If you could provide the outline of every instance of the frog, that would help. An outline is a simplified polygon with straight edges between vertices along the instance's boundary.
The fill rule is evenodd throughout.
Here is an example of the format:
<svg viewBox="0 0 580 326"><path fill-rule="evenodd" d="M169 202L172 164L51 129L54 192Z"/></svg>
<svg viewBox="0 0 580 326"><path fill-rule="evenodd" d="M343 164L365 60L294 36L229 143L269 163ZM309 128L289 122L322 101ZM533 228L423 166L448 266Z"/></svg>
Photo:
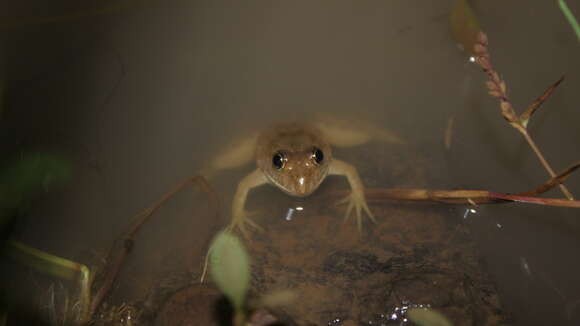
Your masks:
<svg viewBox="0 0 580 326"><path fill-rule="evenodd" d="M365 189L357 170L353 165L333 156L333 147L350 147L364 144L374 139L392 143L404 143L399 137L385 130L366 124L363 128L354 128L349 122L327 120L323 121L295 121L274 123L268 128L239 139L214 157L204 169L202 174L210 178L221 170L235 168L255 161L256 168L239 181L231 206L231 221L225 230L230 231L239 230L246 238L250 228L263 232L263 228L251 219L252 214L246 210L245 206L250 190L266 184L273 185L288 195L296 197L306 197L315 192L327 177L336 175L345 177L349 184L351 191L349 195L338 201L337 205L346 204L344 219L345 223L353 215L360 233L365 215L371 222L376 223L376 218L369 208L365 196Z"/></svg>

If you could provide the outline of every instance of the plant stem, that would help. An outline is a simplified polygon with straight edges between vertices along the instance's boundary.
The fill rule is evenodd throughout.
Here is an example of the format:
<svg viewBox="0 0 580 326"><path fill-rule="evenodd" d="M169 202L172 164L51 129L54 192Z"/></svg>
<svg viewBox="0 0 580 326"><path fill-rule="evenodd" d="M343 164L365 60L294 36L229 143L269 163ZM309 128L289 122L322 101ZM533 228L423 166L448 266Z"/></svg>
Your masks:
<svg viewBox="0 0 580 326"><path fill-rule="evenodd" d="M91 296L92 274L87 266L61 257L56 256L24 244L14 240L8 240L7 245L9 255L26 265L36 270L50 275L54 277L77 282L79 289L79 294L78 302L80 306L79 314L77 317L79 324L84 324L90 320L89 309L91 302Z"/></svg>
<svg viewBox="0 0 580 326"><path fill-rule="evenodd" d="M564 0L558 0L559 6L565 17L568 21L576 35L579 41L580 41L580 25L569 8Z"/></svg>
<svg viewBox="0 0 580 326"><path fill-rule="evenodd" d="M520 130L526 140L531 147L542 164L552 178L556 177L555 173L549 164L546 160L534 141L526 130ZM564 184L560 184L559 186L562 192L568 200L574 200L574 197Z"/></svg>
<svg viewBox="0 0 580 326"><path fill-rule="evenodd" d="M235 311L233 322L233 326L244 326L245 320L246 322L246 317L244 312L242 308L236 308Z"/></svg>

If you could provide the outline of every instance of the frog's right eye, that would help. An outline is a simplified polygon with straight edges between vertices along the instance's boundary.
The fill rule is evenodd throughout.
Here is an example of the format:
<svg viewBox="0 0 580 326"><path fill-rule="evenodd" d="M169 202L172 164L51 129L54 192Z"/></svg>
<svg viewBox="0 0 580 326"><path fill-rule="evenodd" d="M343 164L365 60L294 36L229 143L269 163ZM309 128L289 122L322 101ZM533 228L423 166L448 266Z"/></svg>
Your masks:
<svg viewBox="0 0 580 326"><path fill-rule="evenodd" d="M276 153L275 153L272 159L272 163L274 167L278 170L281 170L284 166L287 160L286 156L282 152L278 152Z"/></svg>

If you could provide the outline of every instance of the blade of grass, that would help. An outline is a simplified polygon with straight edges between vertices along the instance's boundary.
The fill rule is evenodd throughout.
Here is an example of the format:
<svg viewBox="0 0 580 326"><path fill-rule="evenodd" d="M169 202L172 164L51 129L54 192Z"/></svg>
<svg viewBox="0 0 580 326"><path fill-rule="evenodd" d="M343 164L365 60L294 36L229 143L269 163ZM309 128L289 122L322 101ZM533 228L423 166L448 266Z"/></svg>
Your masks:
<svg viewBox="0 0 580 326"><path fill-rule="evenodd" d="M563 76L552 85L527 108L525 112L520 115L519 119L521 124L526 128L528 123L531 117L540 106L547 100L560 84L564 79L565 76Z"/></svg>
<svg viewBox="0 0 580 326"><path fill-rule="evenodd" d="M87 266L67 259L50 254L17 241L11 240L6 242L6 251L9 256L18 261L40 272L45 273L54 277L61 279L78 282L79 287L80 321L87 321L90 303L91 273Z"/></svg>
<svg viewBox="0 0 580 326"><path fill-rule="evenodd" d="M558 2L559 6L565 17L568 21L576 35L579 41L580 41L580 25L571 11L564 0L559 0Z"/></svg>
<svg viewBox="0 0 580 326"><path fill-rule="evenodd" d="M533 190L519 193L516 195L527 196L535 196L546 192L556 186L562 183L575 171L580 167L580 162L576 162L576 163L566 169L555 177L550 179L544 184L540 186Z"/></svg>
<svg viewBox="0 0 580 326"><path fill-rule="evenodd" d="M64 280L77 280L81 274L87 273L88 269L85 265L74 262L67 259L50 254L16 241L11 240L7 242L8 251L9 256L22 263L35 269L36 270Z"/></svg>

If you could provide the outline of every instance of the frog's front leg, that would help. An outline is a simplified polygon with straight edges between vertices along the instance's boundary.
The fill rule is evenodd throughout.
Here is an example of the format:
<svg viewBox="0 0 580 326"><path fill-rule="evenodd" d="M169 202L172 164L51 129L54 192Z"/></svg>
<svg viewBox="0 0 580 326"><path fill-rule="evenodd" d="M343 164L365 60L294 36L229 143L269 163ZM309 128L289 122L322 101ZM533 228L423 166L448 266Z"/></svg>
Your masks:
<svg viewBox="0 0 580 326"><path fill-rule="evenodd" d="M267 179L261 170L257 169L242 179L238 185L232 204L232 219L229 226L227 228L228 232L237 229L245 236L248 237L246 226L249 226L259 230L261 229L258 225L249 218L249 214L245 209L245 205L248 193L251 189L267 183Z"/></svg>
<svg viewBox="0 0 580 326"><path fill-rule="evenodd" d="M334 175L342 175L346 177L351 187L351 193L349 195L339 202L339 204L346 203L348 204L345 216L345 221L350 217L351 213L354 209L358 230L362 231L362 211L364 211L372 221L377 223L366 202L364 192L364 187L357 172L356 168L349 164L340 160L334 159L330 164L329 174Z"/></svg>

